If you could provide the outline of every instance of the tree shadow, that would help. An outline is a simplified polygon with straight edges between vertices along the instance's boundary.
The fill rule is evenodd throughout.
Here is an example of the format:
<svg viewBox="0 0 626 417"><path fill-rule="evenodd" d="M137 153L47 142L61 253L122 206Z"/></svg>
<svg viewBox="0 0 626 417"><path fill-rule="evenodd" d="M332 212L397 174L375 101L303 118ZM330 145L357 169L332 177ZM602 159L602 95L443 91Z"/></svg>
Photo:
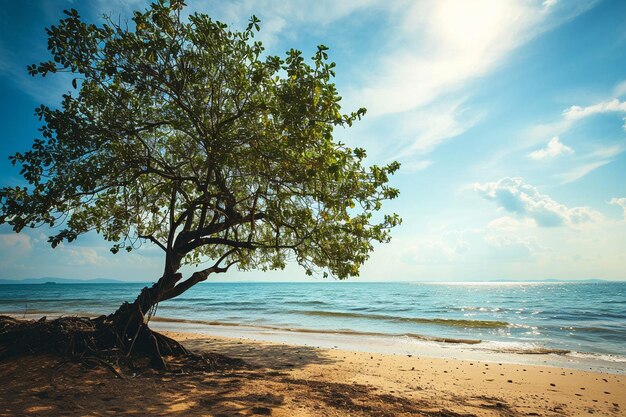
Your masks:
<svg viewBox="0 0 626 417"><path fill-rule="evenodd" d="M284 397L276 386L280 379L288 377L286 371L312 364L330 363L329 359L315 348L279 345L244 344L240 342L207 338L186 341L185 345L192 351L208 351L245 361L241 367L211 371L195 371L180 365L175 358L169 362L172 366L170 372L145 371L139 375L124 374L124 379L118 378L105 367L86 368L82 363L68 362L63 358L51 355L27 355L0 362L0 416L65 416L134 414L157 416L194 416L198 415L227 416L272 415L274 409L284 404Z"/></svg>
<svg viewBox="0 0 626 417"><path fill-rule="evenodd" d="M207 337L185 341L185 346L196 352L215 352L229 357L228 366L211 371L192 369L182 360L170 359L170 371L155 371L148 368L139 374L125 374L122 380L106 367L87 368L82 363L68 362L59 356L45 355L27 355L0 362L0 416L99 416L122 415L167 416L212 416L217 417L279 415L402 417L415 416L438 417L476 417L474 413L451 411L417 396L405 397L379 391L373 386L338 381L337 376L330 374L311 379L302 371L309 365L332 365L337 362L319 349L309 347L247 342ZM468 407L483 414L512 417L519 415L502 402L481 399L479 406ZM331 367L314 368L324 372L335 368ZM459 402L460 410L467 410L466 404Z"/></svg>
<svg viewBox="0 0 626 417"><path fill-rule="evenodd" d="M295 368L302 368L310 364L320 365L333 363L333 361L323 354L323 350L307 346L296 346L284 344L264 343L250 343L229 339L222 339L208 337L204 338L192 339L185 341L185 345L192 351L206 351L218 353L233 358L238 358L243 360L248 364L256 368L262 368L270 370L285 370Z"/></svg>

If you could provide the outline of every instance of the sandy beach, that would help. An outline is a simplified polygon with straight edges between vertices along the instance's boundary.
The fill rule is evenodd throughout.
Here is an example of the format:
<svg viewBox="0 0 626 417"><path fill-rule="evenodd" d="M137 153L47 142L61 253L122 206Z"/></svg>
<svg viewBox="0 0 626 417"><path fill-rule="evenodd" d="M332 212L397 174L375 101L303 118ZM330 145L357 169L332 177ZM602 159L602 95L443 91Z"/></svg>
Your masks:
<svg viewBox="0 0 626 417"><path fill-rule="evenodd" d="M195 352L214 352L244 360L247 365L213 372L186 372L173 366L171 372L147 371L139 375L125 375L122 380L104 367L86 369L79 364L63 362L60 358L47 356L25 357L0 364L0 416L30 415L35 416L171 415L190 416L242 416L261 415L284 416L583 416L591 415L610 416L626 415L626 376L558 367L425 357L414 355L372 353L314 347L181 332L167 332Z"/></svg>
<svg viewBox="0 0 626 417"><path fill-rule="evenodd" d="M0 122L5 139L0 139L0 417L208 416L341 417L626 417L626 0L428 0L390 1L4 0L0 14Z"/></svg>

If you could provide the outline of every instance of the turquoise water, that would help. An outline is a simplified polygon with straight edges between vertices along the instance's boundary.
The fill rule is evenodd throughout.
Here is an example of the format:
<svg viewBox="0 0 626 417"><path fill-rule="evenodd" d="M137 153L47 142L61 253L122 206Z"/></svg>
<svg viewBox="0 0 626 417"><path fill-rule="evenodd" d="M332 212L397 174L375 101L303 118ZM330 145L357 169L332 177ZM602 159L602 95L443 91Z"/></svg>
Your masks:
<svg viewBox="0 0 626 417"><path fill-rule="evenodd" d="M314 282L310 283L204 283L193 288L178 298L158 305L157 318L181 319L276 328L300 329L308 331L377 334L426 340L459 339L510 350L559 349L604 355L620 361L626 358L626 283L544 283L466 284ZM48 314L61 312L99 314L112 312L122 301L132 301L144 284L57 284L53 285L0 285L0 312L17 314L30 313Z"/></svg>

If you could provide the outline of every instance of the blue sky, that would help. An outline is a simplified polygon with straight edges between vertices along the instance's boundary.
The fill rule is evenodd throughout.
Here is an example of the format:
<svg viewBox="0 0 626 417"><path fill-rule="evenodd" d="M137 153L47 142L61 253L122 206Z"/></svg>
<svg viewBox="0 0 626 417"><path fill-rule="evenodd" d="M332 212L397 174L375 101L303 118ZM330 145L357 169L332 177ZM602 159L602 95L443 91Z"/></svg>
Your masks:
<svg viewBox="0 0 626 417"><path fill-rule="evenodd" d="M368 107L367 117L355 127L337 132L338 140L367 148L370 164L399 160L403 167L393 180L402 195L386 208L398 212L405 220L390 244L379 246L362 270L362 280L408 280L579 279L594 278L626 280L626 74L626 1L516 0L316 1L229 1L187 0L190 10L204 12L237 28L244 28L249 15L256 14L262 21L261 37L269 53L280 54L293 46L311 56L317 44L329 45L331 58L337 62L337 83L346 110ZM27 76L25 65L47 59L44 28L60 19L64 8L74 7L86 18L97 21L103 12L125 17L149 4L143 1L32 1L25 3L9 2L0 11L0 118L3 129L0 145L0 186L12 185L21 180L5 157L28 148L39 127L32 110L41 103L53 105L70 86L70 78L59 76L41 80ZM162 268L161 253L146 246L136 253L111 255L108 244L95 234L53 250L46 243L46 229L30 230L17 235L4 225L0 229L0 278L59 276L75 278L106 277L142 281L158 278ZM233 272L219 280L305 280L303 271L291 265L283 272Z"/></svg>

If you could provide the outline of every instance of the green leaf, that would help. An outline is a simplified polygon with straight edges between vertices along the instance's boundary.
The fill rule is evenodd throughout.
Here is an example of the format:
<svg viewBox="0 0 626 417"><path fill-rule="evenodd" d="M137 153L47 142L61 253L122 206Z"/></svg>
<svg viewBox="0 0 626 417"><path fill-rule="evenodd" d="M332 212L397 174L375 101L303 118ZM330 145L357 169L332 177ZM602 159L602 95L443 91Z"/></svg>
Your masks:
<svg viewBox="0 0 626 417"><path fill-rule="evenodd" d="M48 241L54 247L94 230L112 244L111 252L131 251L145 243L164 249L164 271L184 265L233 264L242 269L281 269L294 259L308 275L342 278L356 276L373 249L372 242L388 242L391 229L401 223L397 214L377 213L387 200L398 197L398 190L388 186L389 178L400 166L395 162L382 167L365 167L366 150L359 148L351 149L332 138L336 125L349 127L365 114L365 108L342 115L341 97L332 81L335 64L328 61L328 46L320 45L310 61L295 47L283 57L266 55L253 33L260 30L260 20L252 15L245 30L238 31L199 12L180 21L182 1L153 3L147 10L133 12L134 26L122 24L113 17L98 26L82 20L76 10L67 11L63 20L47 29L49 59L26 67L29 74L45 76L61 72L71 73L74 92L62 95L58 108L40 106L34 111L42 127L30 150L13 155L10 160L28 185L0 188L0 224L9 224L16 232L43 224L61 226Z"/></svg>

